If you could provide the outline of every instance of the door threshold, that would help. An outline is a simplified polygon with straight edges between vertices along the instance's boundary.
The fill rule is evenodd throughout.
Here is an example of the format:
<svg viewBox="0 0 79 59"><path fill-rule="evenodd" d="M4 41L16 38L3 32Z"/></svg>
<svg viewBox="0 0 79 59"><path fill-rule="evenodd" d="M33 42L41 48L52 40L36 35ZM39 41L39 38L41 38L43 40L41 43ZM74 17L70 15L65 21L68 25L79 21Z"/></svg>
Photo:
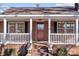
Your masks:
<svg viewBox="0 0 79 59"><path fill-rule="evenodd" d="M48 43L48 41L33 41L33 43L37 43L41 44Z"/></svg>

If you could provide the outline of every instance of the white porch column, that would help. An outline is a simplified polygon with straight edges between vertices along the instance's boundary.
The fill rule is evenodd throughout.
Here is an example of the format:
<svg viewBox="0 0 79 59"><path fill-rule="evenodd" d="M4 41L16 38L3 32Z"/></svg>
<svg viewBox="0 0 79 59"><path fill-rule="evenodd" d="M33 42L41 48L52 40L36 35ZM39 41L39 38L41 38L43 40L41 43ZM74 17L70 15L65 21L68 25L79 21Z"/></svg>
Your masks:
<svg viewBox="0 0 79 59"><path fill-rule="evenodd" d="M76 44L78 47L78 17L76 20Z"/></svg>
<svg viewBox="0 0 79 59"><path fill-rule="evenodd" d="M52 48L50 35L51 33L51 20L49 16L48 21L48 42L49 50L53 49Z"/></svg>
<svg viewBox="0 0 79 59"><path fill-rule="evenodd" d="M48 44L50 44L50 37L51 29L50 31L51 24L51 20L49 16L48 21Z"/></svg>
<svg viewBox="0 0 79 59"><path fill-rule="evenodd" d="M3 44L6 44L6 39L7 27L7 20L8 19L4 18L3 23L4 28L3 26L4 31L3 29L4 33L4 37Z"/></svg>
<svg viewBox="0 0 79 59"><path fill-rule="evenodd" d="M30 43L32 43L32 18L30 18Z"/></svg>
<svg viewBox="0 0 79 59"><path fill-rule="evenodd" d="M32 47L32 18L30 18L30 43L31 45L30 50Z"/></svg>

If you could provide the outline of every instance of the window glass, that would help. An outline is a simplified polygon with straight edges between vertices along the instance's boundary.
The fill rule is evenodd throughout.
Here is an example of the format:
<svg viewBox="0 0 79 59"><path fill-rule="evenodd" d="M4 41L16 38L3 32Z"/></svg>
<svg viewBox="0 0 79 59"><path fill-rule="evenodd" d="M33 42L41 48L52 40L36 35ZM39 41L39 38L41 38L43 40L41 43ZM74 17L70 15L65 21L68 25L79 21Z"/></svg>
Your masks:
<svg viewBox="0 0 79 59"><path fill-rule="evenodd" d="M16 31L16 24L14 23L9 23L8 26L8 32L11 33L15 33Z"/></svg>
<svg viewBox="0 0 79 59"><path fill-rule="evenodd" d="M8 32L11 33L24 33L25 31L25 23L23 22L9 22L8 25Z"/></svg>
<svg viewBox="0 0 79 59"><path fill-rule="evenodd" d="M75 31L75 22L58 22L58 29L57 27L58 33L74 33Z"/></svg>
<svg viewBox="0 0 79 59"><path fill-rule="evenodd" d="M18 24L17 28L18 26L17 31L19 33L24 33L25 31L25 24L23 23L18 23Z"/></svg>
<svg viewBox="0 0 79 59"><path fill-rule="evenodd" d="M37 29L39 30L43 30L44 28L44 24L37 24Z"/></svg>

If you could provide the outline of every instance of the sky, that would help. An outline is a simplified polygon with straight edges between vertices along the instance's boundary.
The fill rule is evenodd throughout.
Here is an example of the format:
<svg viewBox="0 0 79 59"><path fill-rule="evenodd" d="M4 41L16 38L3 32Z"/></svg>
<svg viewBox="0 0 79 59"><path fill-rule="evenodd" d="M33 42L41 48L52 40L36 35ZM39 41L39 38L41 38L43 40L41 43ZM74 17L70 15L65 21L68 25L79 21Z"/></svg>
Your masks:
<svg viewBox="0 0 79 59"><path fill-rule="evenodd" d="M3 6L16 7L36 7L36 3L5 3L7 4L3 4ZM56 3L51 4L53 3L47 3L49 4L45 3L40 3L39 6L42 7L48 7L53 6L54 8L55 4Z"/></svg>
<svg viewBox="0 0 79 59"><path fill-rule="evenodd" d="M0 4L0 5L12 7L36 7L36 3L2 3L4 4ZM66 4L62 3L39 3L39 6L42 7L49 7L62 6L73 6L75 4L71 3L64 3Z"/></svg>
<svg viewBox="0 0 79 59"><path fill-rule="evenodd" d="M36 3L0 3L0 12L2 12L7 9L11 7L36 7ZM63 6L61 7L65 6L63 7L68 6L73 6L74 8L74 4L72 3L39 3L39 7L54 7Z"/></svg>

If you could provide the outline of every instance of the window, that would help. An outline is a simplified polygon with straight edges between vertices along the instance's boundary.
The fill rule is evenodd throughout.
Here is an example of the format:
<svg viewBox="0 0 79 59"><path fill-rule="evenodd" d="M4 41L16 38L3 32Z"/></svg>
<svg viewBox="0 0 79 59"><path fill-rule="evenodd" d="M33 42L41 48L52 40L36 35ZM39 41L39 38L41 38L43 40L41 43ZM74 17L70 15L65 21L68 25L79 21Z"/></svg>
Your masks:
<svg viewBox="0 0 79 59"><path fill-rule="evenodd" d="M44 28L44 24L40 23L38 24L37 25L37 29L39 30L43 30Z"/></svg>
<svg viewBox="0 0 79 59"><path fill-rule="evenodd" d="M24 33L25 31L25 23L23 22L8 22L8 32L11 33Z"/></svg>
<svg viewBox="0 0 79 59"><path fill-rule="evenodd" d="M11 33L15 33L16 31L16 24L14 23L9 23L8 26L8 32Z"/></svg>
<svg viewBox="0 0 79 59"><path fill-rule="evenodd" d="M58 22L57 25L58 26L57 29L58 33L75 33L75 22Z"/></svg>
<svg viewBox="0 0 79 59"><path fill-rule="evenodd" d="M25 24L23 23L18 23L17 26L17 32L20 33L24 33L25 31Z"/></svg>

